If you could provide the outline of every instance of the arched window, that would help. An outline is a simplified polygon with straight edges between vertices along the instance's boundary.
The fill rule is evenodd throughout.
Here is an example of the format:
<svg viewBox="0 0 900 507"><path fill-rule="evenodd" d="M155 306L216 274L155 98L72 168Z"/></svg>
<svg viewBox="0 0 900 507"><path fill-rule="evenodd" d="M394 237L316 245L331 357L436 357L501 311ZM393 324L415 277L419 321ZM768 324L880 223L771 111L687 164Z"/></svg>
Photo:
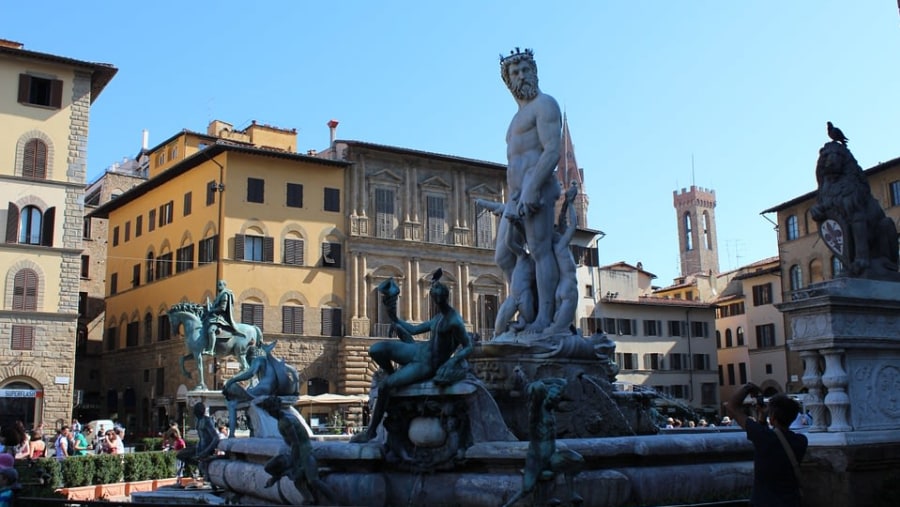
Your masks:
<svg viewBox="0 0 900 507"><path fill-rule="evenodd" d="M13 288L12 310L34 311L37 310L38 287L38 277L36 272L30 269L22 269L15 274Z"/></svg>
<svg viewBox="0 0 900 507"><path fill-rule="evenodd" d="M725 338L727 348L733 347L733 337L731 329L729 328L730 329L726 329Z"/></svg>
<svg viewBox="0 0 900 507"><path fill-rule="evenodd" d="M685 212L683 220L684 220L685 248L686 251L689 251L693 249L692 234L692 222L690 212Z"/></svg>
<svg viewBox="0 0 900 507"><path fill-rule="evenodd" d="M796 215L792 215L787 218L786 223L786 238L788 241L793 240L799 238L799 223L798 219Z"/></svg>
<svg viewBox="0 0 900 507"><path fill-rule="evenodd" d="M802 271L801 267L798 265L792 265L789 272L790 278L790 290L798 290L803 287Z"/></svg>
<svg viewBox="0 0 900 507"><path fill-rule="evenodd" d="M744 333L743 328L739 326L736 330L736 341L737 339L736 345L738 346L742 346L745 344L744 337Z"/></svg>
<svg viewBox="0 0 900 507"><path fill-rule="evenodd" d="M704 245L706 249L711 250L712 248L711 241L711 237L709 228L710 221L708 211L704 211L702 215L703 241Z"/></svg>
<svg viewBox="0 0 900 507"><path fill-rule="evenodd" d="M841 259L837 256L832 256L831 259L832 278L836 278L843 275L843 269L844 271L843 265Z"/></svg>
<svg viewBox="0 0 900 507"><path fill-rule="evenodd" d="M24 207L20 215L19 232L19 243L24 244L41 245L42 219L42 212L35 206L30 205Z"/></svg>
<svg viewBox="0 0 900 507"><path fill-rule="evenodd" d="M46 179L47 157L47 146L41 139L31 139L25 143L22 171L22 176L26 178L39 179Z"/></svg>
<svg viewBox="0 0 900 507"><path fill-rule="evenodd" d="M721 333L719 330L716 330L715 336L716 334L716 345L718 349L722 348Z"/></svg>
<svg viewBox="0 0 900 507"><path fill-rule="evenodd" d="M812 283L820 282L824 281L824 272L821 260L817 259L813 259L809 264L809 282Z"/></svg>
<svg viewBox="0 0 900 507"><path fill-rule="evenodd" d="M152 343L153 339L152 327L153 321L153 315L148 311L145 315L143 324L144 326L144 344L148 344Z"/></svg>

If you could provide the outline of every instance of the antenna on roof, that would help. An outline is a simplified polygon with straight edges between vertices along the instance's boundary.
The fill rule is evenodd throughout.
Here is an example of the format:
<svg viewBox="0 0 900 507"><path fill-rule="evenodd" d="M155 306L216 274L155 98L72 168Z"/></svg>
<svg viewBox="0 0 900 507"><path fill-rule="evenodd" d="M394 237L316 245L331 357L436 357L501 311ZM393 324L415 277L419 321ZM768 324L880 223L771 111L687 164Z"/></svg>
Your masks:
<svg viewBox="0 0 900 507"><path fill-rule="evenodd" d="M695 187L695 170L694 159L694 155L692 152L691 157L691 164L692 176L691 185Z"/></svg>

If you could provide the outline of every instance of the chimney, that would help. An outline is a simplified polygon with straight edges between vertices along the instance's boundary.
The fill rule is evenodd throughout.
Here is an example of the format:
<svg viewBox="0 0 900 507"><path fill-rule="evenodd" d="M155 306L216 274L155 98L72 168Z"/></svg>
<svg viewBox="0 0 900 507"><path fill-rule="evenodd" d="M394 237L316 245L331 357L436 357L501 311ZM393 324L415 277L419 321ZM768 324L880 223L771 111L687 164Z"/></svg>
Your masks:
<svg viewBox="0 0 900 507"><path fill-rule="evenodd" d="M147 129L143 129L142 134L142 150L145 151L148 149L149 137L149 133Z"/></svg>
<svg viewBox="0 0 900 507"><path fill-rule="evenodd" d="M333 146L336 138L336 129L339 124L338 120L331 119L327 124L330 130L330 146Z"/></svg>

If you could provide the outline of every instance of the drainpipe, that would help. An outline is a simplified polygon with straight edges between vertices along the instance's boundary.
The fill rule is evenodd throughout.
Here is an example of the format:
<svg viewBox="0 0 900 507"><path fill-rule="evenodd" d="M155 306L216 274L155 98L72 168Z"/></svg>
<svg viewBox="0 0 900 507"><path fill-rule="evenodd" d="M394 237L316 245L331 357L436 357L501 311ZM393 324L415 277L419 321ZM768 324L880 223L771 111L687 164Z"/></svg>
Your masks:
<svg viewBox="0 0 900 507"><path fill-rule="evenodd" d="M686 309L687 329L689 370L689 396L688 401L693 402L694 387L693 372L694 369L692 351L692 345L691 341L692 337L692 333L690 315L691 309Z"/></svg>

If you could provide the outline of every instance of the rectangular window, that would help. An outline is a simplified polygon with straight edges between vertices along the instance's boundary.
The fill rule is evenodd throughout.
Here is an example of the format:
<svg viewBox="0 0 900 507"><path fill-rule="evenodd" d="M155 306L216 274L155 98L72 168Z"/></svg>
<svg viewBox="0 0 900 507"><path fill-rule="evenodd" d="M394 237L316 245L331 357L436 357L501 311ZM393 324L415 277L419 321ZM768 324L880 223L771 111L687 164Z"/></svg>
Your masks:
<svg viewBox="0 0 900 507"><path fill-rule="evenodd" d="M169 253L159 256L156 261L156 275L157 281L166 278L172 275L173 261L173 255L170 251Z"/></svg>
<svg viewBox="0 0 900 507"><path fill-rule="evenodd" d="M724 372L723 365L719 364L721 365L718 365L718 372L719 386L724 386Z"/></svg>
<svg viewBox="0 0 900 507"><path fill-rule="evenodd" d="M710 356L707 354L693 354L693 369L701 371L710 369Z"/></svg>
<svg viewBox="0 0 900 507"><path fill-rule="evenodd" d="M638 354L634 353L616 353L616 359L621 369L626 370L633 370L638 369Z"/></svg>
<svg viewBox="0 0 900 507"><path fill-rule="evenodd" d="M83 219L83 239L87 239L87 240L91 239L92 225L90 216Z"/></svg>
<svg viewBox="0 0 900 507"><path fill-rule="evenodd" d="M382 188L375 188L375 201L376 237L380 238L395 239L395 194L393 190Z"/></svg>
<svg viewBox="0 0 900 507"><path fill-rule="evenodd" d="M204 239L199 242L198 255L198 264L206 264L215 262L217 258L217 236L213 236L208 238Z"/></svg>
<svg viewBox="0 0 900 507"><path fill-rule="evenodd" d="M752 286L753 298L753 305L758 306L770 304L772 303L772 286L771 282L766 284Z"/></svg>
<svg viewBox="0 0 900 507"><path fill-rule="evenodd" d="M660 370L664 369L664 355L659 353L649 353L644 355L644 368L648 370Z"/></svg>
<svg viewBox="0 0 900 507"><path fill-rule="evenodd" d="M661 321L657 320L643 320L644 336L661 336Z"/></svg>
<svg viewBox="0 0 900 507"><path fill-rule="evenodd" d="M148 211L148 232L152 232L155 228L156 224L156 211L155 209Z"/></svg>
<svg viewBox="0 0 900 507"><path fill-rule="evenodd" d="M34 340L34 329L32 326L12 325L12 331L10 347L13 350L33 350Z"/></svg>
<svg viewBox="0 0 900 507"><path fill-rule="evenodd" d="M684 327L685 327L685 323L681 321L673 321L669 320L668 323L668 332L669 336L681 336L685 333L682 332Z"/></svg>
<svg viewBox="0 0 900 507"><path fill-rule="evenodd" d="M264 307L262 304L242 303L241 308L241 323L250 324L257 326L262 330L264 329Z"/></svg>
<svg viewBox="0 0 900 507"><path fill-rule="evenodd" d="M264 188L265 182L263 179L253 178L247 178L247 202L260 203L264 203Z"/></svg>
<svg viewBox="0 0 900 507"><path fill-rule="evenodd" d="M131 223L130 221L126 221L124 225L124 242L128 242L130 240L131 232Z"/></svg>
<svg viewBox="0 0 900 507"><path fill-rule="evenodd" d="M190 244L178 249L176 253L176 273L179 273L193 269L194 265L193 259L194 257L194 245Z"/></svg>
<svg viewBox="0 0 900 507"><path fill-rule="evenodd" d="M157 367L156 372L155 385L156 393L165 393L165 367Z"/></svg>
<svg viewBox="0 0 900 507"><path fill-rule="evenodd" d="M735 376L735 371L734 364L728 364L727 367L727 377L728 385L732 385L731 386L735 385L736 381Z"/></svg>
<svg viewBox="0 0 900 507"><path fill-rule="evenodd" d="M616 319L612 318L602 318L602 324L603 332L609 335L615 335L617 331L616 330Z"/></svg>
<svg viewBox="0 0 900 507"><path fill-rule="evenodd" d="M133 265L133 272L132 287L137 287L140 285L141 265L140 263Z"/></svg>
<svg viewBox="0 0 900 507"><path fill-rule="evenodd" d="M717 391L717 387L715 383L701 383L701 404L706 405L717 405L716 395Z"/></svg>
<svg viewBox="0 0 900 507"><path fill-rule="evenodd" d="M709 327L707 322L691 321L691 336L694 337L704 337L704 338L709 336Z"/></svg>
<svg viewBox="0 0 900 507"><path fill-rule="evenodd" d="M126 347L136 347L139 342L139 322L135 321L127 324L126 331Z"/></svg>
<svg viewBox="0 0 900 507"><path fill-rule="evenodd" d="M159 227L172 223L173 219L174 205L173 201L169 201L169 202L161 206L159 210L160 213L159 218Z"/></svg>
<svg viewBox="0 0 900 507"><path fill-rule="evenodd" d="M274 238L268 237L249 235L235 235L235 258L238 260L245 260L257 262L274 262Z"/></svg>
<svg viewBox="0 0 900 507"><path fill-rule="evenodd" d="M115 226L113 230L113 236L112 240L113 246L117 246L119 243L119 227Z"/></svg>
<svg viewBox="0 0 900 507"><path fill-rule="evenodd" d="M324 188L324 210L334 212L340 212L340 190L332 188Z"/></svg>
<svg viewBox="0 0 900 507"><path fill-rule="evenodd" d="M478 205L476 213L476 246L482 248L495 248L495 243L494 222L495 218L492 212L479 206Z"/></svg>
<svg viewBox="0 0 900 507"><path fill-rule="evenodd" d="M768 374L772 374L773 372L773 365L769 363L765 364L765 373Z"/></svg>
<svg viewBox="0 0 900 507"><path fill-rule="evenodd" d="M632 331L636 329L636 321L629 319L616 319L617 334L624 335L632 335L636 334Z"/></svg>
<svg viewBox="0 0 900 507"><path fill-rule="evenodd" d="M86 255L81 255L81 264L80 275L82 279L86 279L90 277L89 276L90 256Z"/></svg>
<svg viewBox="0 0 900 507"><path fill-rule="evenodd" d="M295 183L287 183L286 190L286 206L290 207L301 208L303 207L303 185Z"/></svg>
<svg viewBox="0 0 900 507"><path fill-rule="evenodd" d="M747 364L743 362L738 364L739 381L742 386L748 382L747 371Z"/></svg>
<svg viewBox="0 0 900 507"><path fill-rule="evenodd" d="M304 314L304 308L301 306L282 306L282 332L286 334L303 334Z"/></svg>
<svg viewBox="0 0 900 507"><path fill-rule="evenodd" d="M78 312L80 316L87 316L88 298L88 292L79 292Z"/></svg>
<svg viewBox="0 0 900 507"><path fill-rule="evenodd" d="M171 339L171 329L167 315L162 315L157 318L158 324L158 341L165 341Z"/></svg>
<svg viewBox="0 0 900 507"><path fill-rule="evenodd" d="M141 236L142 235L143 223L143 217L144 216L140 215L136 217L135 222L135 236L136 238Z"/></svg>
<svg viewBox="0 0 900 507"><path fill-rule="evenodd" d="M775 324L766 324L762 325L756 326L757 342L757 348L762 348L773 347L776 345L775 336Z"/></svg>
<svg viewBox="0 0 900 507"><path fill-rule="evenodd" d="M117 330L115 327L111 327L106 330L105 343L107 351L112 351L116 349L117 343Z"/></svg>
<svg viewBox="0 0 900 507"><path fill-rule="evenodd" d="M327 336L338 337L342 336L342 312L340 308L323 307L321 310L322 320L322 335Z"/></svg>
<svg viewBox="0 0 900 507"><path fill-rule="evenodd" d="M584 296L586 298L593 298L594 294L593 285L589 284L588 284L583 287L585 287Z"/></svg>
<svg viewBox="0 0 900 507"><path fill-rule="evenodd" d="M208 182L207 186L206 199L206 205L209 206L215 204L215 197L218 187L218 185L215 180Z"/></svg>
<svg viewBox="0 0 900 507"><path fill-rule="evenodd" d="M688 354L680 353L668 353L669 359L669 370L687 370L690 366L689 362L690 358Z"/></svg>
<svg viewBox="0 0 900 507"><path fill-rule="evenodd" d="M26 74L20 74L19 79L18 102L23 104L49 107L57 109L61 108L62 102L62 98L63 80L43 78Z"/></svg>
<svg viewBox="0 0 900 507"><path fill-rule="evenodd" d="M117 294L117 289L118 275L117 273L113 273L110 277L110 295L114 295Z"/></svg>
<svg viewBox="0 0 900 507"><path fill-rule="evenodd" d="M304 240L300 239L284 239L284 264L301 266L304 265Z"/></svg>
<svg viewBox="0 0 900 507"><path fill-rule="evenodd" d="M900 180L896 181L890 182L890 202L891 206L896 206L900 205Z"/></svg>
<svg viewBox="0 0 900 507"><path fill-rule="evenodd" d="M192 211L192 192L188 192L184 194L183 203L183 216L189 216Z"/></svg>
<svg viewBox="0 0 900 507"><path fill-rule="evenodd" d="M426 241L430 243L446 244L446 221L445 216L447 209L445 197L439 196L434 196L428 195L426 199Z"/></svg>
<svg viewBox="0 0 900 507"><path fill-rule="evenodd" d="M332 268L341 268L341 243L329 243L327 242L322 244L322 266Z"/></svg>

